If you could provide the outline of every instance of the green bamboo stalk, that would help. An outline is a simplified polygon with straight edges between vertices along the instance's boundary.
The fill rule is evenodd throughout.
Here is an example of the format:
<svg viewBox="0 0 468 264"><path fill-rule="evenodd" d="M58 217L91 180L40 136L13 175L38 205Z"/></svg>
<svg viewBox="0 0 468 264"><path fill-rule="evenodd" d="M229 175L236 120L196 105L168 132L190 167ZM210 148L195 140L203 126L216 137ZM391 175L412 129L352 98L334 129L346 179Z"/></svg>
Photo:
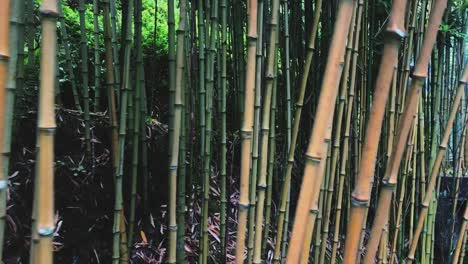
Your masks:
<svg viewBox="0 0 468 264"><path fill-rule="evenodd" d="M30 66L34 66L35 62L35 40L36 26L34 22L35 16L35 1L33 0L27 0L25 8L27 9L25 10L26 16L26 25L27 31L26 38L28 50L28 65Z"/></svg>
<svg viewBox="0 0 468 264"><path fill-rule="evenodd" d="M101 64L99 44L100 29L99 22L99 0L93 0L93 26L94 32L93 30L94 38L94 92L95 90L94 99L94 111L97 112L100 110L100 106L101 88L100 84L101 72Z"/></svg>
<svg viewBox="0 0 468 264"><path fill-rule="evenodd" d="M132 38L131 30L132 26L132 15L128 15L124 25L128 29L123 47L124 57L124 64L122 80L122 92L120 106L120 113L118 151L118 166L116 172L115 196L114 213L113 238L113 253L112 258L113 264L119 264L121 257L126 259L125 252L127 245L122 246L123 251L121 255L121 241L125 235L122 235L125 229L125 225L123 215L123 200L122 193L123 183L125 142L127 123L127 117L128 95L131 80L130 79L130 61ZM133 1L128 2L127 10L128 14L133 14ZM111 13L112 11L112 0L111 1Z"/></svg>
<svg viewBox="0 0 468 264"><path fill-rule="evenodd" d="M173 139L170 143L171 156L170 163L170 176L169 174L170 181L169 216L169 249L167 263L176 263L177 239L176 201L177 199L177 178L179 162L179 149L182 117L183 103L182 99L184 90L183 83L185 72L184 52L185 46L185 25L186 1L180 1L179 12L179 26L177 32L177 37L176 64L177 68L175 77L174 106L173 135Z"/></svg>
<svg viewBox="0 0 468 264"><path fill-rule="evenodd" d="M209 245L208 220L210 182L211 174L212 138L213 129L212 126L213 112L214 80L216 46L218 31L218 0L213 0L212 4L213 6L210 20L211 33L208 48L208 53L206 69L206 100L205 111L206 121L205 142L203 172L204 177L203 180L203 192L202 239L203 246L202 259L202 263L208 263Z"/></svg>
<svg viewBox="0 0 468 264"><path fill-rule="evenodd" d="M66 28L66 24L65 19L63 15L62 5L61 0L59 0L58 3L58 9L60 16L59 16L61 36L62 36L62 40L65 52L65 59L67 64L68 72L68 78L70 81L72 88L73 97L74 103L76 110L80 111L81 112L82 110L79 99L79 97L76 85L76 80L73 67L73 62L71 56L70 46L70 42Z"/></svg>
<svg viewBox="0 0 468 264"><path fill-rule="evenodd" d="M221 179L220 218L220 226L221 254L222 260L225 261L226 251L226 235L227 193L227 127L227 43L227 0L221 0L220 6L221 12L221 88L221 112L221 153L220 157L221 161L220 175Z"/></svg>
<svg viewBox="0 0 468 264"><path fill-rule="evenodd" d="M128 244L129 252L132 246L135 228L136 201L137 195L137 189L140 147L141 111L141 95L144 88L143 56L142 45L142 0L135 0L135 33L136 73L136 77L134 97L134 109L133 107L134 115L133 124L134 131L132 141L133 152L132 155L131 183L130 210L128 237Z"/></svg>
<svg viewBox="0 0 468 264"><path fill-rule="evenodd" d="M120 91L121 85L121 75L120 66L119 53L117 35L117 23L116 19L117 13L116 0L109 0L110 14L111 36L113 59L114 74L115 82L115 88L116 102L121 102ZM125 24L125 22L122 23Z"/></svg>
<svg viewBox="0 0 468 264"><path fill-rule="evenodd" d="M269 30L268 59L266 67L266 77L265 90L262 114L261 141L261 149L259 173L259 179L257 187L258 197L256 209L255 236L255 245L254 250L253 263L257 264L261 263L262 226L264 219L264 209L267 184L268 151L268 145L270 129L272 97L275 75L275 65L277 64L276 53L277 55L276 42L278 31L279 0L272 0L271 15L269 26Z"/></svg>
<svg viewBox="0 0 468 264"><path fill-rule="evenodd" d="M84 0L79 0L79 7L80 27L81 39L80 37L81 51L81 56L82 60L81 65L83 97L84 113L85 135L85 140L86 152L89 153L91 152L90 123L90 110L89 105L90 97L89 99L88 77L89 77L88 70L88 53L86 31L86 24L85 13L86 9L85 5Z"/></svg>

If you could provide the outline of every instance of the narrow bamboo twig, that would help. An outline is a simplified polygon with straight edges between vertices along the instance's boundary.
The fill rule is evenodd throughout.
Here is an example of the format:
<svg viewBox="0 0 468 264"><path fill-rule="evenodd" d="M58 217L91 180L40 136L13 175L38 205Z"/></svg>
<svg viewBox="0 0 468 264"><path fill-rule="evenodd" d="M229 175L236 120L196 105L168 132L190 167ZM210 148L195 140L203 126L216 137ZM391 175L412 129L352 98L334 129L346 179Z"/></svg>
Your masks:
<svg viewBox="0 0 468 264"><path fill-rule="evenodd" d="M421 234L425 219L428 213L428 208L432 198L432 194L436 186L436 182L438 177L440 166L446 151L448 141L452 130L455 117L468 80L468 67L466 64L463 73L459 81L459 85L457 91L444 132L442 139L439 145L439 150L429 178L429 182L426 189L422 207L419 213L419 217L413 240L412 239L407 263L412 263L414 260L420 234ZM432 12L440 15L439 24L446 5L446 0L440 0L434 8ZM430 34L426 34L427 37Z"/></svg>
<svg viewBox="0 0 468 264"><path fill-rule="evenodd" d="M314 19L310 34L307 52L299 92L296 103L296 108L292 133L291 142L288 149L287 164L281 190L281 196L279 212L277 221L278 223L274 256L274 263L276 264L280 262L281 246L282 242L286 237L283 238L288 228L285 224L287 205L290 189L292 170L294 162L294 156L298 137L299 127L307 84L310 69L315 49L315 40L318 29L320 15L321 13L322 0L317 0L314 13ZM286 8L285 10L285 16L287 16Z"/></svg>
<svg viewBox="0 0 468 264"><path fill-rule="evenodd" d="M5 229L6 209L8 182L8 169L6 166L4 157L5 149L5 139L9 139L9 127L8 120L5 116L5 114L12 115L11 113L6 112L6 103L8 103L8 99L6 98L11 91L11 87L14 81L14 77L11 77L12 73L8 71L12 68L16 68L16 54L10 54L10 46L17 47L15 42L13 46L10 43L10 0L1 0L0 4L2 7L0 10L0 140L2 155L0 159L0 259L2 259ZM16 19L17 4L13 3L13 14L12 19ZM49 39L47 41L55 45L55 35L48 35ZM48 222L44 222L44 214L51 213L48 211L42 212L42 224L48 224ZM44 209L48 209L47 201L42 200L45 207ZM46 165L50 165L44 161L42 169ZM51 51L55 56L55 47ZM13 64L13 66L9 68L9 63ZM52 64L55 72L55 65L53 62ZM44 25L50 24L44 21ZM52 100L52 110L54 106ZM12 31L16 30L13 26ZM44 175L44 177L51 176L49 175ZM52 223L52 231L53 229L53 221ZM46 185L45 188L50 187ZM45 123L39 123L42 125Z"/></svg>
<svg viewBox="0 0 468 264"><path fill-rule="evenodd" d="M363 223L367 214L367 207L370 201L373 173L375 168L378 143L381 134L382 122L385 110L385 105L387 100L392 79L394 66L397 64L400 41L405 36L404 27L404 20L406 5L406 0L398 0L393 2L392 9L388 25L386 31L386 37L383 54L375 87L374 96L372 107L367 124L366 138L363 148L361 161L354 191L353 190L351 201L350 220L347 225L347 238L345 244L345 248L344 263L355 263L358 258L358 249Z"/></svg>
<svg viewBox="0 0 468 264"><path fill-rule="evenodd" d="M41 68L38 126L38 148L39 146L38 159L39 163L37 169L36 184L40 184L41 187L36 189L37 207L37 232L39 235L39 241L34 254L34 263L53 263L53 246L52 241L55 228L54 214L54 134L56 126L55 119L54 91L56 63L56 22L58 17L57 2L53 0L44 0L41 5L42 23ZM8 7L8 3L4 3L3 7Z"/></svg>
<svg viewBox="0 0 468 264"><path fill-rule="evenodd" d="M333 115L333 111L338 91L339 81L342 69L339 63L343 58L345 51L346 40L352 15L352 11L355 1L349 0L342 0L340 2L334 31L330 47L328 61L325 70L323 81L312 132L310 137L309 144L306 154L306 160L303 180L296 210L296 214L287 258L287 263L298 263L300 258L304 236L303 230L306 225L308 214L312 201L313 194L310 190L315 178L319 176L318 170L324 154L321 149L324 139L328 122ZM321 179L314 182L321 183Z"/></svg>
<svg viewBox="0 0 468 264"><path fill-rule="evenodd" d="M248 16L247 49L247 58L245 87L244 110L244 116L241 131L242 142L241 145L241 162L240 185L240 193L238 219L239 222L237 230L236 257L236 263L240 264L243 263L246 231L247 225L247 214L249 206L250 151L251 151L253 119L254 97L255 77L256 67L255 63L257 30L257 15L251 15L257 13L258 0L250 0L248 2L247 11L250 16Z"/></svg>

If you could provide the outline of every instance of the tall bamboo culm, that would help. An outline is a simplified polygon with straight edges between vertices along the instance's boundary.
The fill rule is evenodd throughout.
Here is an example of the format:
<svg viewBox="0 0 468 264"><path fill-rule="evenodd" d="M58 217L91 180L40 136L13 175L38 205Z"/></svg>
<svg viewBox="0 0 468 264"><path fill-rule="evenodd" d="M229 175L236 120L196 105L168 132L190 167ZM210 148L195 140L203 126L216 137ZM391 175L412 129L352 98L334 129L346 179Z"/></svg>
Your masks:
<svg viewBox="0 0 468 264"><path fill-rule="evenodd" d="M80 41L81 47L81 65L83 97L84 113L85 135L85 140L86 152L90 153L91 149L90 126L90 113L89 102L90 100L88 83L89 79L88 64L88 52L86 32L86 21L85 14L86 8L84 0L79 0L80 31L81 35Z"/></svg>
<svg viewBox="0 0 468 264"><path fill-rule="evenodd" d="M446 124L442 139L440 142L436 158L429 177L429 182L425 191L425 194L419 214L417 226L414 232L414 236L411 242L410 251L409 251L407 263L412 263L415 259L415 255L420 235L422 231L425 219L427 217L430 201L431 203L432 195L436 186L439 170L446 151L449 138L452 130L455 117L468 80L468 67L466 64L460 79L456 95L453 102L449 117ZM446 6L446 0L439 0L432 11L440 16L440 21Z"/></svg>
<svg viewBox="0 0 468 264"><path fill-rule="evenodd" d="M128 93L131 81L130 78L130 61L132 38L132 17L134 6L132 1L128 1L127 12L129 14L126 18L126 22L121 24L126 27L126 34L123 46L123 65L121 89L120 113L119 128L118 151L118 164L115 172L115 193L114 208L113 231L113 247L112 264L118 264L121 260L126 262L127 256L127 247L124 243L126 239L125 228L125 224L123 210L123 184L124 162L125 143L127 123ZM111 4L111 13L113 8Z"/></svg>
<svg viewBox="0 0 468 264"><path fill-rule="evenodd" d="M241 131L241 161L240 184L240 191L237 234L236 253L236 263L240 264L243 263L244 256L245 240L247 228L247 214L249 207L250 159L250 154L252 142L253 114L254 110L254 96L255 82L256 64L255 60L256 52L257 26L257 8L258 4L257 0L249 0L247 8L248 20L247 43L247 59L244 98L244 112Z"/></svg>
<svg viewBox="0 0 468 264"><path fill-rule="evenodd" d="M260 158L259 179L257 187L258 197L256 209L255 230L255 244L253 258L253 263L257 264L261 264L261 250L264 215L265 196L267 185L267 175L269 139L271 116L271 111L273 88L275 77L275 65L277 64L276 53L277 55L276 43L278 31L279 0L272 0L271 19L269 25L269 39L265 81L266 79L262 115L261 138L261 151Z"/></svg>
<svg viewBox="0 0 468 264"><path fill-rule="evenodd" d="M56 49L56 24L58 16L57 2L53 0L44 0L41 5L42 25L42 33L41 54L39 106L38 119L38 153L37 157L38 163L36 167L36 185L40 184L41 187L36 189L34 206L37 206L37 224L36 226L39 237L38 245L33 248L36 252L31 252L34 263L53 263L53 246L52 241L55 228L54 214L54 135L56 126L55 119L55 107L54 103L55 93Z"/></svg>
<svg viewBox="0 0 468 264"><path fill-rule="evenodd" d="M93 38L94 44L94 111L97 112L100 110L101 86L100 87L101 69L101 63L99 43L100 34L99 15L100 11L100 7L99 0L93 0L93 34L94 40Z"/></svg>
<svg viewBox="0 0 468 264"><path fill-rule="evenodd" d="M2 7L0 10L0 141L2 148L2 154L4 153L5 131L8 125L6 122L5 113L5 103L7 103L7 90L10 85L9 71L10 49L10 34L10 15L15 16L14 12L17 4L13 4L12 12L10 14L10 1L8 0L2 0L0 3ZM8 176L7 169L5 166L5 160L3 154L0 160L0 260L2 258L6 213L6 205L8 182ZM55 41L55 34L50 41ZM55 57L55 51L53 48L54 55ZM14 58L11 63L15 62ZM15 57L16 53L12 56ZM15 31L15 28L11 29Z"/></svg>
<svg viewBox="0 0 468 264"><path fill-rule="evenodd" d="M358 250L360 242L363 223L367 214L367 207L370 201L370 195L371 187L376 161L378 144L381 132L383 118L385 110L385 106L389 92L393 75L394 67L397 64L399 47L401 39L405 36L404 23L406 4L406 0L397 0L393 2L392 9L386 31L386 36L383 54L375 87L374 96L372 107L367 124L367 128L364 146L363 147L361 161L354 191L353 190L351 201L350 220L347 225L347 233L345 245L344 263L356 263L358 256Z"/></svg>
<svg viewBox="0 0 468 264"><path fill-rule="evenodd" d="M355 1L351 0L341 0L339 4L337 17L335 27L330 46L328 60L325 69L324 78L322 82L321 91L313 127L308 146L302 184L296 209L293 228L287 258L287 263L299 263L299 261L305 236L304 231L311 206L313 194L310 190L314 183L321 184L321 179L314 179L319 176L319 169L325 154L321 151L329 121L333 116L334 107L338 92L339 81L341 74L342 68L340 64L345 52L346 40L349 30Z"/></svg>
<svg viewBox="0 0 468 264"><path fill-rule="evenodd" d="M379 242L384 226L388 220L388 215L392 194L397 183L397 178L401 161L411 126L417 112L420 94L425 80L427 76L427 71L432 50L436 40L437 32L443 12L444 1L439 1L431 15L421 50L412 77L411 90L406 101L406 105L401 116L396 139L395 146L386 169L385 175L382 183L383 188L380 194L373 226L371 232L371 236L367 248L367 254L364 263L373 263ZM413 131L414 135L418 134L415 128ZM436 12L438 9L443 11Z"/></svg>
<svg viewBox="0 0 468 264"><path fill-rule="evenodd" d="M171 155L169 173L170 184L169 207L169 249L167 263L176 263L177 239L176 201L177 193L177 176L179 161L179 146L180 142L179 137L181 133L181 128L183 104L182 98L183 90L183 78L185 78L184 46L185 38L185 24L186 0L181 0L179 8L179 26L177 32L176 64L176 69L174 99L174 114L172 123L173 125L173 139L170 146Z"/></svg>
<svg viewBox="0 0 468 264"><path fill-rule="evenodd" d="M297 141L299 130L300 119L302 111L309 73L315 51L315 41L321 12L322 0L318 0L316 3L312 28L309 38L308 47L299 92L296 103L296 108L294 116L294 121L290 144L288 149L287 164L281 190L281 195L279 211L277 223L277 228L276 243L274 253L274 263L277 264L281 261L281 247L283 240L288 239L284 237L287 233L288 227L285 222L290 189L292 171L294 163L294 157ZM285 16L288 16L287 9L285 6ZM285 47L290 47L287 43ZM285 26L288 25L286 22Z"/></svg>
<svg viewBox="0 0 468 264"><path fill-rule="evenodd" d="M461 260L459 263L460 255L461 251L464 250L463 247L463 242L465 241L466 237L466 232L468 224L468 203L465 207L464 215L463 218L463 222L461 226L459 231L458 240L456 246L455 251L453 255L452 264L463 263Z"/></svg>

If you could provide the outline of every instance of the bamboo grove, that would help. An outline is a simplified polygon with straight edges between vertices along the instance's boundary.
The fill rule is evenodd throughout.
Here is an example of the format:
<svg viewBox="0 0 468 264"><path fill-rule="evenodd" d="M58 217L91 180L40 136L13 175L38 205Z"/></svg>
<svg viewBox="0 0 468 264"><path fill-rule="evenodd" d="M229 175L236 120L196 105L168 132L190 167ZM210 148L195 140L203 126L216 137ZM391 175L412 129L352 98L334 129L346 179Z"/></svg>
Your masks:
<svg viewBox="0 0 468 264"><path fill-rule="evenodd" d="M18 1L0 0L0 136L2 156L0 160L0 258L7 263L82 263L352 263L464 263L468 245L468 94L468 5L466 1L428 0L335 0L331 1L245 0L34 0ZM91 222L87 228L68 211L76 209ZM72 243L77 232L88 238ZM94 205L78 200L90 195ZM79 143L66 142L67 132Z"/></svg>

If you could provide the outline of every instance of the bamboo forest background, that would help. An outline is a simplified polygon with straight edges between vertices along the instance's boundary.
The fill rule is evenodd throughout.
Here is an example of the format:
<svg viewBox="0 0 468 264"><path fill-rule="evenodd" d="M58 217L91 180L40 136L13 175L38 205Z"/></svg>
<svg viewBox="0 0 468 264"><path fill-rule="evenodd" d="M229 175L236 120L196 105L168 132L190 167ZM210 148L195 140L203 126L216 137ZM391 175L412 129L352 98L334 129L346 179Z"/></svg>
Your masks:
<svg viewBox="0 0 468 264"><path fill-rule="evenodd" d="M467 116L468 0L303 0L0 0L0 141L3 147L0 162L0 258L6 263L420 263L466 263L468 220L468 157Z"/></svg>

